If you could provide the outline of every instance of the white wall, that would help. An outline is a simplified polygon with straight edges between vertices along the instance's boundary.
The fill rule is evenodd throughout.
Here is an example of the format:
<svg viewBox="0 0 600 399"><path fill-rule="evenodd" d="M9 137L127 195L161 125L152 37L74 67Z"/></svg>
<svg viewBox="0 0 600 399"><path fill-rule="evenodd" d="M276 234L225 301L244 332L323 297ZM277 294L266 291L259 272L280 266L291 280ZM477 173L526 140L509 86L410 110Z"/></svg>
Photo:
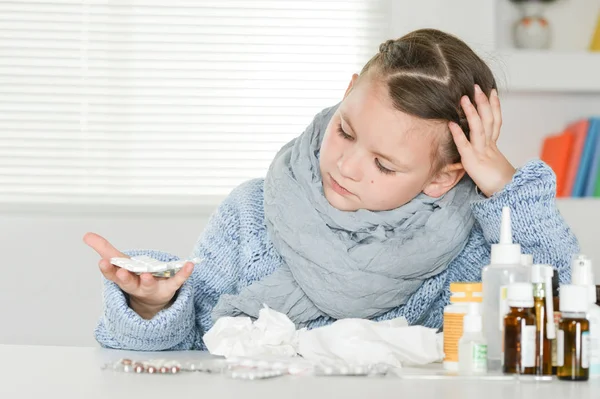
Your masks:
<svg viewBox="0 0 600 399"><path fill-rule="evenodd" d="M128 214L97 213L68 211L56 212L20 212L0 209L0 250L2 254L4 276L0 291L0 343L71 345L95 345L92 332L100 312L101 302L100 274L97 268L98 257L80 241L85 232L94 231L104 235L120 249L141 248L163 249L187 257L212 208L199 207L195 209L173 209L167 213L138 211ZM529 93L507 93L502 96L504 127L499 146L517 167L538 154L541 138L571 120L600 113L600 94L556 93L549 94ZM399 0L394 2L393 14L395 21L389 35L395 36L419 27L436 27L456 33L482 52L491 51L496 41L496 26L490 23L495 11L496 1L466 0L424 0L418 1ZM596 261L596 277L600 279L600 248L595 241L600 235L600 207L595 200L559 202L561 211L580 239L583 251Z"/></svg>
<svg viewBox="0 0 600 399"><path fill-rule="evenodd" d="M140 248L160 249L182 256L189 256L197 237L204 227L208 216L200 209L183 213L160 214L140 213L132 215L82 214L70 211L61 214L6 212L0 213L0 250L2 257L3 282L0 291L0 344L26 344L94 346L93 330L101 310L101 276L97 266L99 257L81 241L86 231L94 231L104 236L121 250Z"/></svg>

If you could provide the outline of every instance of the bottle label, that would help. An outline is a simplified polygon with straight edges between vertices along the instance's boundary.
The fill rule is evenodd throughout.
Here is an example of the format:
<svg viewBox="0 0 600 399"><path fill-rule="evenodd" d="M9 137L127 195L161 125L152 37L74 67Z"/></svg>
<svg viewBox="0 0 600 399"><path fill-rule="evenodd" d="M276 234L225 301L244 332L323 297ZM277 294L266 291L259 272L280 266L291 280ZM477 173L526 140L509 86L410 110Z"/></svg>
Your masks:
<svg viewBox="0 0 600 399"><path fill-rule="evenodd" d="M447 362L458 362L458 343L463 334L463 325L464 313L444 313L444 319L443 323L444 337L443 343L444 361Z"/></svg>
<svg viewBox="0 0 600 399"><path fill-rule="evenodd" d="M557 343L557 367L561 367L564 366L564 331L562 330L558 330L556 339Z"/></svg>
<svg viewBox="0 0 600 399"><path fill-rule="evenodd" d="M581 350L581 367L585 369L589 368L589 361L590 355L589 357L590 345L590 335L588 331L582 333Z"/></svg>
<svg viewBox="0 0 600 399"><path fill-rule="evenodd" d="M500 331L504 331L504 319L506 315L510 310L508 303L508 299L507 292L508 286L504 285L500 287L499 296L499 327Z"/></svg>
<svg viewBox="0 0 600 399"><path fill-rule="evenodd" d="M521 367L525 368L528 367L535 367L536 345L536 325L527 325L523 327L521 335Z"/></svg>
<svg viewBox="0 0 600 399"><path fill-rule="evenodd" d="M472 349L472 368L473 366L472 372L477 373L483 373L487 372L487 345L481 344L471 343Z"/></svg>
<svg viewBox="0 0 600 399"><path fill-rule="evenodd" d="M552 341L551 339L551 351L552 367L558 367L558 360L557 339L553 339ZM559 335L558 334L558 326L560 321L561 315L559 311L555 311L554 316L555 336Z"/></svg>

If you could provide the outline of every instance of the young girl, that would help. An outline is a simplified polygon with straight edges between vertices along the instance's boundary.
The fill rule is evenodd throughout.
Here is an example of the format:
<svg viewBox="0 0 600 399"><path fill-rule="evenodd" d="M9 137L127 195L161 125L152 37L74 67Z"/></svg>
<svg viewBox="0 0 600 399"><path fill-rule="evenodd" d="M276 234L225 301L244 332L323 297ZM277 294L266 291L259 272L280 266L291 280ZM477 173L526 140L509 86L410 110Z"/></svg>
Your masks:
<svg viewBox="0 0 600 399"><path fill-rule="evenodd" d="M318 114L305 132L280 150L264 179L252 180L235 189L217 209L191 254L204 260L196 265L189 263L171 279L157 279L146 273L139 276L110 265L109 258L124 255L95 233L88 233L83 240L101 255L100 269L105 278L104 311L95 333L100 345L131 350L166 350L205 349L202 338L219 316L257 315L263 304L288 315L296 325L314 328L341 318L356 317L381 320L404 316L409 323L441 328L443 307L449 302L449 282L481 280L481 268L489 262L491 244L497 242L503 205L511 208L514 240L538 262L558 267L561 282L568 282L570 257L578 251L578 242L555 207L555 178L551 169L540 161L532 161L516 171L496 146L501 124L500 104L493 75L483 61L461 40L436 30L420 30L382 44L378 52L351 81L341 103ZM130 251L129 256L146 254L164 262L178 258L156 251Z"/></svg>

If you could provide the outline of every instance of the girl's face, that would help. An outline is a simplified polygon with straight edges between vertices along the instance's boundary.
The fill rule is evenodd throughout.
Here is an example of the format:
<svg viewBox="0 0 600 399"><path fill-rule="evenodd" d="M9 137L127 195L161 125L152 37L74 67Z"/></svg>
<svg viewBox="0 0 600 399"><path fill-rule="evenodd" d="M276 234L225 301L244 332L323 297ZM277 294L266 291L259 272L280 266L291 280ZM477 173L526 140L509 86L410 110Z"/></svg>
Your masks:
<svg viewBox="0 0 600 399"><path fill-rule="evenodd" d="M401 112L394 108L384 86L376 83L367 76L359 78L354 74L343 101L328 125L320 151L320 168L325 196L333 207L345 211L364 209L375 211L390 210L405 204L422 192L433 197L439 197L455 185L464 173L460 164L450 166L435 176L431 176L433 158L437 152L436 135L447 134L446 123L427 121Z"/></svg>

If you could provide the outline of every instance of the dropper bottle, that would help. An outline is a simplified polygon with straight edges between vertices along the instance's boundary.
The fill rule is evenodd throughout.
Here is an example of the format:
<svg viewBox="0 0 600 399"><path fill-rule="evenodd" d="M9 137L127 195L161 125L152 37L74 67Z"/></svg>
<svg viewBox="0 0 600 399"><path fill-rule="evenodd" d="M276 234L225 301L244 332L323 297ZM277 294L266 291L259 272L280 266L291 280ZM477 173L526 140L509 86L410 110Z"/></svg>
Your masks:
<svg viewBox="0 0 600 399"><path fill-rule="evenodd" d="M483 330L488 346L488 370L493 371L500 370L503 358L502 349L504 322L504 317L509 311L507 300L507 286L516 282L530 282L531 267L521 265L521 248L519 244L513 242L510 211L509 207L503 207L502 212L502 217L500 231L500 240L498 244L493 244L491 250L491 257L490 264L484 267L482 271L483 301Z"/></svg>

